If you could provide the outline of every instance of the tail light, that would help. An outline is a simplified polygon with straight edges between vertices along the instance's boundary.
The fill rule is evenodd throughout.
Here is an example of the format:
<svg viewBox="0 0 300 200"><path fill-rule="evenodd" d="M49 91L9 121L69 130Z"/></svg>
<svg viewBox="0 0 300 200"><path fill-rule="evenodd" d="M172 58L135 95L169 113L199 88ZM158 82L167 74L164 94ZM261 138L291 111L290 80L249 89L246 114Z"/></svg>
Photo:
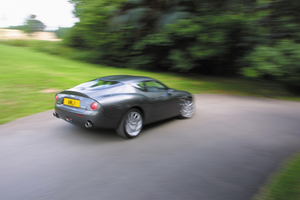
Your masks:
<svg viewBox="0 0 300 200"><path fill-rule="evenodd" d="M57 101L58 97L58 95L56 95L55 98L55 103Z"/></svg>
<svg viewBox="0 0 300 200"><path fill-rule="evenodd" d="M91 104L90 107L92 110L96 110L98 108L98 104L95 102Z"/></svg>

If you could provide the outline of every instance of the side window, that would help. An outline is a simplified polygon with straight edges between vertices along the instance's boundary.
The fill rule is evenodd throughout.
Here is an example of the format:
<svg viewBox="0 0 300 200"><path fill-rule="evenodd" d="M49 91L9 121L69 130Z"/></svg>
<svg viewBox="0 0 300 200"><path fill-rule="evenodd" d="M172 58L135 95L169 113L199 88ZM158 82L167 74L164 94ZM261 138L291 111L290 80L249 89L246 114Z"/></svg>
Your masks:
<svg viewBox="0 0 300 200"><path fill-rule="evenodd" d="M163 92L167 90L167 87L160 83L155 81L147 81L146 83L145 81L145 86L147 90L147 91L152 92Z"/></svg>
<svg viewBox="0 0 300 200"><path fill-rule="evenodd" d="M144 83L145 82L139 82L137 83L132 83L131 85L140 90L145 91L146 91L146 89Z"/></svg>
<svg viewBox="0 0 300 200"><path fill-rule="evenodd" d="M145 88L144 83L145 82L140 82L136 85L140 88L144 88L143 89Z"/></svg>

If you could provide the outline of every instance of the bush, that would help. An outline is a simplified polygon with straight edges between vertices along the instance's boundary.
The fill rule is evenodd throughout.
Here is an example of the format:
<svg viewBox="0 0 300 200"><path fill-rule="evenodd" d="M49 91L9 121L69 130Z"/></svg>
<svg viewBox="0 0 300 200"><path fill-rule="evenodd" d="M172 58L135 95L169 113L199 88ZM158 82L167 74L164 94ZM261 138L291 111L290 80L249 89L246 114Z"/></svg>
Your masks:
<svg viewBox="0 0 300 200"><path fill-rule="evenodd" d="M59 29L55 30L55 33L57 37L58 38L62 39L66 37L68 34L71 28L67 27L59 27Z"/></svg>
<svg viewBox="0 0 300 200"><path fill-rule="evenodd" d="M62 42L58 41L51 41L33 40L0 40L0 43L13 46L26 47L32 48L33 49L37 51L43 52L55 55L59 55L70 58L77 58L77 52L76 50L65 46Z"/></svg>
<svg viewBox="0 0 300 200"><path fill-rule="evenodd" d="M290 40L280 40L276 45L272 46L261 45L256 47L254 51L246 57L243 61L248 67L243 68L242 72L245 76L256 77L268 77L275 80L284 82L290 85L300 86L300 44L297 44Z"/></svg>

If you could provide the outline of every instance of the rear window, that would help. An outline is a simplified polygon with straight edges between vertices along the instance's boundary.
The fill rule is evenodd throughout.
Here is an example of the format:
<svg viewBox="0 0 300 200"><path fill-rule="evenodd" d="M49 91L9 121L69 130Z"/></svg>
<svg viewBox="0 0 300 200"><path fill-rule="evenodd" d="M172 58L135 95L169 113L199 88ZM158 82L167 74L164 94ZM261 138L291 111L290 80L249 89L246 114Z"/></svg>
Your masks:
<svg viewBox="0 0 300 200"><path fill-rule="evenodd" d="M75 87L78 88L83 88L87 89L88 88L92 89L93 88L102 89L112 87L122 83L115 81L110 81L98 80L94 80L92 81L91 81L81 84Z"/></svg>
<svg viewBox="0 0 300 200"><path fill-rule="evenodd" d="M120 82L114 81L109 81L97 80L95 84L89 87L100 87L98 86L106 87L118 84Z"/></svg>

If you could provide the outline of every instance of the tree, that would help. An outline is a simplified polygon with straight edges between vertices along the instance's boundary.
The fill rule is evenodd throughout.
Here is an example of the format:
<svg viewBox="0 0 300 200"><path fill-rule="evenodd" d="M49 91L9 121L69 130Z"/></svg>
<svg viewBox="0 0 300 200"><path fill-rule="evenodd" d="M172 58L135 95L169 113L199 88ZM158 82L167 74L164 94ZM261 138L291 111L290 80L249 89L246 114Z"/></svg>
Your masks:
<svg viewBox="0 0 300 200"><path fill-rule="evenodd" d="M55 33L58 38L63 38L69 33L67 32L71 29L68 27L59 27L56 31L55 29Z"/></svg>
<svg viewBox="0 0 300 200"><path fill-rule="evenodd" d="M281 81L290 85L300 87L300 44L296 44L290 40L279 40L275 46L262 45L258 45L253 52L246 57L249 67L243 69L243 73L248 76L253 77L267 77L274 80Z"/></svg>
<svg viewBox="0 0 300 200"><path fill-rule="evenodd" d="M43 31L46 27L42 22L36 19L36 15L33 15L33 14L29 16L24 23L24 32L29 33L31 33L39 31Z"/></svg>
<svg viewBox="0 0 300 200"><path fill-rule="evenodd" d="M260 11L262 15L257 22L256 26L260 31L260 39L253 52L249 53L242 61L244 67L242 70L242 74L253 77L264 78L280 81L293 86L300 88L300 64L299 66L300 58L300 18L299 14L300 4L299 0L280 0L276 1L270 1L266 4L261 5Z"/></svg>
<svg viewBox="0 0 300 200"><path fill-rule="evenodd" d="M239 70L236 61L247 54L248 51L252 49L254 37L250 35L256 32L250 29L251 19L244 10L244 6L234 3L234 0L114 0L74 0L75 6L75 15L81 19L70 31L69 36L66 40L69 46L84 50L96 52L97 58L93 60L117 66L180 71L193 71L206 74L219 75L236 75ZM250 2L247 0L242 0L245 2Z"/></svg>

